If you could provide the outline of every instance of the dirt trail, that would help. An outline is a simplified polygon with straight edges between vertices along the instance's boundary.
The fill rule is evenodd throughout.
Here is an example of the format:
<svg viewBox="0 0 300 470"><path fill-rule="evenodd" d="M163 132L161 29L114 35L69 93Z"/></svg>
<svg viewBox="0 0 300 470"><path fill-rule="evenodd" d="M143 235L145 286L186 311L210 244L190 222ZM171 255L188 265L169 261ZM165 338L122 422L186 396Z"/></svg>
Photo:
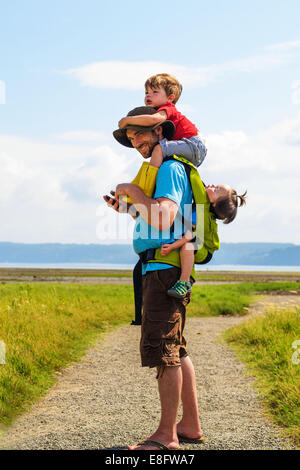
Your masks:
<svg viewBox="0 0 300 470"><path fill-rule="evenodd" d="M81 361L65 369L59 374L57 383L44 398L34 405L30 411L22 415L2 437L1 449L122 449L128 444L134 444L152 432L157 426L160 414L157 386L154 372L140 366L138 350L140 327L134 326L126 326L106 335L105 340L89 350ZM186 327L186 337L188 341L188 349L196 369L201 422L205 434L208 439L207 443L199 445L191 444L183 444L184 449L280 449L293 448L292 444L286 439L280 436L279 430L264 415L260 400L253 386L253 379L244 375L244 367L226 345L220 341L220 335L224 330L245 320L246 317L227 317L193 318L188 319ZM286 296L271 296L260 298L251 306L249 314L260 313L268 306L286 307L300 304L300 297L296 295Z"/></svg>

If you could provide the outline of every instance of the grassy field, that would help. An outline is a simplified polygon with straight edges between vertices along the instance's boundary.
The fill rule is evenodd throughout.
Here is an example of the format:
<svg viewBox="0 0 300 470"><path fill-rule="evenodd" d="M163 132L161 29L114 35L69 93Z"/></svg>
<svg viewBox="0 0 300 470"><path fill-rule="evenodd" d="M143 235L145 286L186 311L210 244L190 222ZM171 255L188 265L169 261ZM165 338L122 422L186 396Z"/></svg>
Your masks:
<svg viewBox="0 0 300 470"><path fill-rule="evenodd" d="M268 412L276 423L281 426L285 433L293 439L300 449L300 365L296 348L300 348L295 341L300 340L300 309L282 311L269 311L263 316L256 317L225 332L224 336L227 342L247 366L249 373L256 377L256 383L265 404Z"/></svg>
<svg viewBox="0 0 300 470"><path fill-rule="evenodd" d="M89 346L100 339L102 334L122 324L129 324L134 317L134 303L132 285L94 284L51 284L35 282L26 284L15 283L7 284L0 284L0 340L6 344L6 359L5 364L0 365L0 423L10 424L15 416L24 410L47 390L55 382L55 372L80 359ZM206 316L236 314L246 314L245 308L251 303L254 296L253 292L264 292L268 290L279 290L300 289L300 283L292 282L250 283L224 285L201 285L193 287L193 298L188 310L188 316Z"/></svg>

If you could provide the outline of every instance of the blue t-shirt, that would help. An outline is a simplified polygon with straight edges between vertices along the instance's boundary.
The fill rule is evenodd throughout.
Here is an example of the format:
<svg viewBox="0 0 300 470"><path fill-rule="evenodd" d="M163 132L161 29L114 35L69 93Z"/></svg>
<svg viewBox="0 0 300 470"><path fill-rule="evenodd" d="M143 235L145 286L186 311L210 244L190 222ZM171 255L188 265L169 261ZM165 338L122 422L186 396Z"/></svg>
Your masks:
<svg viewBox="0 0 300 470"><path fill-rule="evenodd" d="M156 189L153 198L155 199L164 197L174 201L178 206L178 211L187 220L191 219L192 190L184 167L182 164L173 160L162 163L158 172L156 182ZM174 224L174 230L161 231L149 225L139 216L136 221L133 237L133 247L136 253L140 253L150 248L160 248L165 243L171 243L182 236L182 218L176 218ZM148 263L143 265L143 274L149 271L164 269L174 267L164 263Z"/></svg>

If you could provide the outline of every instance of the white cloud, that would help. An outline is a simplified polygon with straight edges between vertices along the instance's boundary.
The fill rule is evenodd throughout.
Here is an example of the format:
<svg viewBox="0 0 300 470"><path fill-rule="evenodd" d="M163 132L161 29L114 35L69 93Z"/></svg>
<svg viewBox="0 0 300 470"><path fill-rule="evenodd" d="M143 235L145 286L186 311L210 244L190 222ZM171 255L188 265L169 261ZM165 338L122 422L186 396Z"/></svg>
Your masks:
<svg viewBox="0 0 300 470"><path fill-rule="evenodd" d="M248 189L248 199L246 207L239 210L237 218L233 223L227 226L219 224L222 241L271 241L300 243L299 178L300 170L299 147L300 142L295 140L300 128L300 113L293 118L287 119L266 130L252 135L248 135L242 131L231 132L225 131L219 134L209 134L206 141L208 149L206 160L199 170L204 181L208 183L228 183L237 190L239 194Z"/></svg>
<svg viewBox="0 0 300 470"><path fill-rule="evenodd" d="M0 207L1 221L0 240L24 242L98 242L96 232L99 219L96 213L99 206L105 206L102 196L115 188L118 183L131 181L135 175L140 159L137 154L120 148L120 153L115 152L109 145L96 145L92 146L64 144L59 145L12 136L0 135L0 162L1 166L0 179ZM117 214L107 209L107 219L113 224Z"/></svg>
<svg viewBox="0 0 300 470"><path fill-rule="evenodd" d="M274 67L284 64L291 59L292 55L287 52L299 46L300 41L294 41L289 43L284 43L266 47L267 52L262 54L242 59L228 61L223 63L197 67L189 67L177 64L173 64L156 61L131 62L119 61L111 61L95 62L64 71L63 73L68 74L78 80L82 86L86 86L98 88L115 89L140 90L142 85L148 77L154 74L167 72L173 74L183 83L185 87L199 87L206 86L212 82L233 73L257 71Z"/></svg>
<svg viewBox="0 0 300 470"><path fill-rule="evenodd" d="M291 41L279 43L271 45L266 46L265 48L266 50L277 51L286 51L297 48L300 48L300 40L294 40L296 41Z"/></svg>
<svg viewBox="0 0 300 470"><path fill-rule="evenodd" d="M59 140L73 142L86 142L86 143L90 142L94 143L95 142L99 142L104 141L108 139L107 135L100 131L84 130L73 130L75 131L70 131L59 134L58 133L55 137Z"/></svg>

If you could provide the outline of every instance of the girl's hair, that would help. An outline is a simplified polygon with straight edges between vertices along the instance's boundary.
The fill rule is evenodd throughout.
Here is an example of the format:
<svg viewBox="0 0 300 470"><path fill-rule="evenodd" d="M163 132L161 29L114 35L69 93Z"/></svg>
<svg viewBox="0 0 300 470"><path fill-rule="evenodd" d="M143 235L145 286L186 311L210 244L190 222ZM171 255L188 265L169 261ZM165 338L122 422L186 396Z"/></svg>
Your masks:
<svg viewBox="0 0 300 470"><path fill-rule="evenodd" d="M167 97L174 93L175 97L173 103L175 104L178 100L182 92L182 86L175 77L169 74L163 73L154 75L147 79L145 83L145 89L149 88L154 89L161 87L166 91Z"/></svg>
<svg viewBox="0 0 300 470"><path fill-rule="evenodd" d="M234 220L236 216L237 212L237 208L242 206L246 204L246 197L247 191L241 195L237 195L237 192L233 189L231 189L228 197L217 200L213 208L217 218L223 220L223 224L228 224Z"/></svg>

